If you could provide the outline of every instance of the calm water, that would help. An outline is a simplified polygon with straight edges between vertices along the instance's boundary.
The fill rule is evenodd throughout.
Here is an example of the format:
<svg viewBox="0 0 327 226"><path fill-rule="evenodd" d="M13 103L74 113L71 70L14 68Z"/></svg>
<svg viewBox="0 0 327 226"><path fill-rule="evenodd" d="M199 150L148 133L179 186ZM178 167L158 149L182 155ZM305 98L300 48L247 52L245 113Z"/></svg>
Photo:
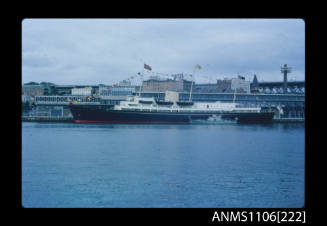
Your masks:
<svg viewBox="0 0 327 226"><path fill-rule="evenodd" d="M215 207L302 207L304 203L304 124L248 125L226 124L166 125L110 125L59 123L34 123L28 122L22 124L22 206L27 207Z"/></svg>

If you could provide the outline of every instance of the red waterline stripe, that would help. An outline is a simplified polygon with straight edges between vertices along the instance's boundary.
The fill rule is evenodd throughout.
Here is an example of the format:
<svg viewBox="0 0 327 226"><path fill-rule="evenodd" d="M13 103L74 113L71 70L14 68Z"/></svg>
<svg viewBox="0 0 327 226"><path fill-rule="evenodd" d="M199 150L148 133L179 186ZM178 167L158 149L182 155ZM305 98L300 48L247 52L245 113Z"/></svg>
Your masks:
<svg viewBox="0 0 327 226"><path fill-rule="evenodd" d="M98 121L82 120L74 120L75 123L106 123L129 124L189 124L189 122L158 122L154 121L152 122L146 121L142 122L144 121L139 122L135 121Z"/></svg>

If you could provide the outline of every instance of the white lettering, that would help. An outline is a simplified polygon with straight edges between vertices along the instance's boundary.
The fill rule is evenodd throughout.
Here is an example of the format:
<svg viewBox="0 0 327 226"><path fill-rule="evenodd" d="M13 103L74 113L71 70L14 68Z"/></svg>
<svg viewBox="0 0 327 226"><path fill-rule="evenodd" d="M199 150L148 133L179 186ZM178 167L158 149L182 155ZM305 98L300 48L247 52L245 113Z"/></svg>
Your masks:
<svg viewBox="0 0 327 226"><path fill-rule="evenodd" d="M229 212L227 212L226 216L224 212L221 212L221 216L222 220L222 222L224 217L227 222L229 221Z"/></svg>
<svg viewBox="0 0 327 226"><path fill-rule="evenodd" d="M240 212L237 212L235 216L233 211L232 213L231 211L230 220L231 221L240 221Z"/></svg>
<svg viewBox="0 0 327 226"><path fill-rule="evenodd" d="M242 219L241 220L242 222L247 221L247 214L246 216L247 212L246 211L242 211L241 216L242 214ZM251 214L251 216L252 216L252 215Z"/></svg>
<svg viewBox="0 0 327 226"><path fill-rule="evenodd" d="M219 216L219 215L216 210L212 219L212 223L215 219L219 219L217 220L220 221Z"/></svg>
<svg viewBox="0 0 327 226"><path fill-rule="evenodd" d="M214 213L213 219L212 217L212 222L216 220L219 222L223 221L230 222L234 221L235 222L241 222L247 221L247 213L246 211L238 212L229 211L225 212L221 211L219 214L216 210Z"/></svg>

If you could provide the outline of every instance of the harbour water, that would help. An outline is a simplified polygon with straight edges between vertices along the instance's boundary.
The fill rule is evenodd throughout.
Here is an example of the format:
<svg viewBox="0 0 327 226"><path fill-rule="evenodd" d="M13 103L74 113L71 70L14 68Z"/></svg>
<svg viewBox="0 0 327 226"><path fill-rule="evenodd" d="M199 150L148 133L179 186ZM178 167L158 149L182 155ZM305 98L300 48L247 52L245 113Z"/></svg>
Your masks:
<svg viewBox="0 0 327 226"><path fill-rule="evenodd" d="M22 206L27 207L207 207L213 208L274 207L302 207L304 203L305 143L304 144L305 133L304 124L241 125L227 122L209 123L198 123L190 125L149 125L46 123L22 122Z"/></svg>

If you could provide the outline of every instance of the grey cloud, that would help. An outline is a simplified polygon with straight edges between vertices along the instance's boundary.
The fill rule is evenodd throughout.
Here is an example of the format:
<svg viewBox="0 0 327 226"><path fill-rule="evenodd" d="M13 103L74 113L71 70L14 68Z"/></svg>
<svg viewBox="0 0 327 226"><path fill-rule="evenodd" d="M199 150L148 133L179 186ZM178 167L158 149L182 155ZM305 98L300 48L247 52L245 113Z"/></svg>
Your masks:
<svg viewBox="0 0 327 226"><path fill-rule="evenodd" d="M198 76L234 76L238 73L245 74L261 73L265 80L281 80L279 68L284 62L295 68L297 72L293 74L298 79L304 79L304 25L302 20L252 20L172 19L146 20L142 19L92 20L48 20L23 20L23 82L28 82L32 78L36 80L48 77L56 83L63 84L72 82L93 84L100 83L114 83L126 78L142 70L144 62L150 65L155 72L170 73L177 73L182 72L193 73L194 65L199 64L205 68L197 73ZM211 65L206 67L202 65Z"/></svg>
<svg viewBox="0 0 327 226"><path fill-rule="evenodd" d="M32 67L49 67L55 65L55 60L45 54L39 53L23 53L22 56L23 65L25 66Z"/></svg>

